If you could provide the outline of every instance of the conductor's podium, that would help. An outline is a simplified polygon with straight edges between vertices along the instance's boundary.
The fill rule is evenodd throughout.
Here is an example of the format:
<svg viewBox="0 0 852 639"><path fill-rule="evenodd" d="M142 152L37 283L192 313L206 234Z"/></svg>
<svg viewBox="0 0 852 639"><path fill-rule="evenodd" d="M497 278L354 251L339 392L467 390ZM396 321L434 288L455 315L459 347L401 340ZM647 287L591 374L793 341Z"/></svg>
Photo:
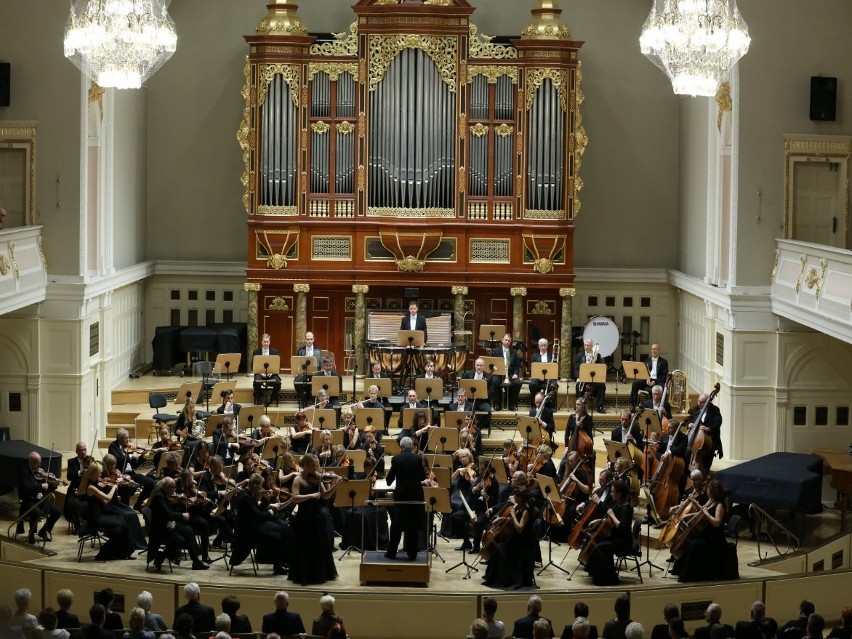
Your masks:
<svg viewBox="0 0 852 639"><path fill-rule="evenodd" d="M405 559L404 551L396 560L385 557L384 551L364 551L360 566L360 581L362 585L380 583L391 583L427 586L430 579L430 559L428 551L421 551L413 561Z"/></svg>

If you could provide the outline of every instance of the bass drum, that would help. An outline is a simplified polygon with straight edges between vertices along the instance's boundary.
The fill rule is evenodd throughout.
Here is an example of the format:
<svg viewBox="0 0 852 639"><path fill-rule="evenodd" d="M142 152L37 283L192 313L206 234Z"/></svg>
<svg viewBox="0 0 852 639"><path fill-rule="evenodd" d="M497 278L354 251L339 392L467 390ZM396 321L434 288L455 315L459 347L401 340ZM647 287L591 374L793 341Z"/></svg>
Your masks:
<svg viewBox="0 0 852 639"><path fill-rule="evenodd" d="M590 339L593 344L599 344L599 353L602 358L610 356L615 351L619 344L621 332L615 321L610 318L602 316L592 317L586 324L583 333L583 340Z"/></svg>

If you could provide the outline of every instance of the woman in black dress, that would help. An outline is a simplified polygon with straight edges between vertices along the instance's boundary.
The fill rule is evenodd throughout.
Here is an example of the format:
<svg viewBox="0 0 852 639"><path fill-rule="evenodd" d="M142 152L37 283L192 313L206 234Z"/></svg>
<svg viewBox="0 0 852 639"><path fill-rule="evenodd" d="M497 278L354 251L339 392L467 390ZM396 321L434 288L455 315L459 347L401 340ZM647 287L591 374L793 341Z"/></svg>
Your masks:
<svg viewBox="0 0 852 639"><path fill-rule="evenodd" d="M104 561L118 559L130 559L135 549L130 540L129 531L124 525L122 517L107 513L106 509L116 496L118 486L115 482L109 486L103 485L103 489L99 484L102 467L98 461L92 461L82 480L86 485L84 489L86 496L86 522L88 528L102 530L106 533L108 540L102 545L96 559Z"/></svg>
<svg viewBox="0 0 852 639"><path fill-rule="evenodd" d="M498 543L490 558L484 577L484 585L497 588L525 588L534 586L534 579L533 575L536 541L531 509L528 504L529 496L525 489L515 489L510 500L514 505L508 512L506 525L510 528L511 534L506 540Z"/></svg>
<svg viewBox="0 0 852 639"><path fill-rule="evenodd" d="M633 509L629 501L629 490L626 483L621 480L615 480L611 486L611 493L614 504L606 510L605 517L598 521L590 523L590 527L599 526L611 526L611 531L595 544L586 563L586 569L592 578L594 585L615 585L619 583L614 564L614 555L619 554L625 554L631 550L633 542L631 529L633 513Z"/></svg>
<svg viewBox="0 0 852 639"><path fill-rule="evenodd" d="M708 500L694 516L703 518L704 522L697 522L704 527L696 536L688 540L684 554L675 563L671 573L678 575L679 582L709 581L738 578L735 559L732 566L728 554L728 546L724 533L724 524L726 516L726 494L724 488L716 479L707 483L707 492Z"/></svg>
<svg viewBox="0 0 852 639"><path fill-rule="evenodd" d="M327 501L335 492L339 479L337 475L324 476L318 473L318 460L313 454L307 454L302 459L302 471L294 480L292 490L293 501L298 505L298 511L291 521L291 556L289 564L289 580L303 585L321 583L338 578L333 555L334 541L332 525Z"/></svg>

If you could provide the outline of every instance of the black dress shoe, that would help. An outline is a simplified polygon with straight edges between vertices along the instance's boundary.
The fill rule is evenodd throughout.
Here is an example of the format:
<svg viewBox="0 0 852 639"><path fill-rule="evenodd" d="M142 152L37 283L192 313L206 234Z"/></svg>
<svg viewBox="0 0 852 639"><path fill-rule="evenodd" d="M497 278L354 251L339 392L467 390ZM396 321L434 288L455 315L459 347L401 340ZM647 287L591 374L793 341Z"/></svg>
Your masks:
<svg viewBox="0 0 852 639"><path fill-rule="evenodd" d="M192 565L192 570L208 570L209 568L210 567L201 561L195 560Z"/></svg>
<svg viewBox="0 0 852 639"><path fill-rule="evenodd" d="M214 562L213 561L209 556L205 555L205 556L201 558L201 561L207 564L211 564Z"/></svg>
<svg viewBox="0 0 852 639"><path fill-rule="evenodd" d="M386 552L384 555L386 559L395 560L396 558L396 553L392 553Z"/></svg>
<svg viewBox="0 0 852 639"><path fill-rule="evenodd" d="M480 546L476 545L471 548L470 548L469 552L472 554L479 554L480 552Z"/></svg>
<svg viewBox="0 0 852 639"><path fill-rule="evenodd" d="M457 551L471 551L471 546L470 544L465 543L458 547L454 549Z"/></svg>
<svg viewBox="0 0 852 639"><path fill-rule="evenodd" d="M286 575L288 572L288 568L280 564L275 564L273 570L274 574L277 575Z"/></svg>
<svg viewBox="0 0 852 639"><path fill-rule="evenodd" d="M28 536L26 542L26 543L30 545L34 545L35 543L35 538L33 533L31 532Z"/></svg>
<svg viewBox="0 0 852 639"><path fill-rule="evenodd" d="M52 537L51 533L43 529L38 533L38 536L46 542L48 542L52 541Z"/></svg>

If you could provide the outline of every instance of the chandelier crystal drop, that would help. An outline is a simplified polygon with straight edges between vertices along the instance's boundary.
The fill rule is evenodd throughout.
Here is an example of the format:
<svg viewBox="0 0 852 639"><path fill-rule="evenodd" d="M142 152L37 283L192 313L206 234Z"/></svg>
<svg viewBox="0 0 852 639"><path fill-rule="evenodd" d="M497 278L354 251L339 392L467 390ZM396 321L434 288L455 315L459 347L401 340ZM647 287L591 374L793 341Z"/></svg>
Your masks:
<svg viewBox="0 0 852 639"><path fill-rule="evenodd" d="M714 96L720 83L735 63L748 51L750 40L747 26L736 5L736 0L654 0L652 9L643 26L639 41L642 53L665 72L671 81L675 94L698 96Z"/></svg>
<svg viewBox="0 0 852 639"><path fill-rule="evenodd" d="M88 77L102 87L125 89L138 88L162 66L175 52L177 40L174 24L168 14L165 0L75 0L65 28L64 55Z"/></svg>

